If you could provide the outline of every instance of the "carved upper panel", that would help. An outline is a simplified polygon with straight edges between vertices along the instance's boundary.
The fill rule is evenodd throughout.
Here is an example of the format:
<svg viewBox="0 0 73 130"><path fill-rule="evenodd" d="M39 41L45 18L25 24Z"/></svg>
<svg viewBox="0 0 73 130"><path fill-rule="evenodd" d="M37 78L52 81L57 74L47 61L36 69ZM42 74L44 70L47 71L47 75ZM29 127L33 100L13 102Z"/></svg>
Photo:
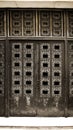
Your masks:
<svg viewBox="0 0 73 130"><path fill-rule="evenodd" d="M46 9L42 10L44 9L39 10L33 9L32 10L28 9L29 10L9 10L9 13L6 13L6 11L0 10L0 36L7 36L5 35L12 36L16 36L20 37L29 36L39 36L37 37L41 36L52 37L50 36L55 37L62 37L66 36L69 37L73 37L73 11L71 10L67 11L67 14L66 11L61 10L57 10L53 11L52 9L51 11L48 9Z"/></svg>

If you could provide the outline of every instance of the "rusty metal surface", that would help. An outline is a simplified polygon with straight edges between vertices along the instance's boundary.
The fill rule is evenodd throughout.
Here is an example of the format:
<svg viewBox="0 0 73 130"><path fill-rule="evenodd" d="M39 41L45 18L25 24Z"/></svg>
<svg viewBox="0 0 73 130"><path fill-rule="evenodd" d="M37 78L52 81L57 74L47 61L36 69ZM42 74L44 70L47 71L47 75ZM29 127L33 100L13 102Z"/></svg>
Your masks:
<svg viewBox="0 0 73 130"><path fill-rule="evenodd" d="M59 9L61 10L53 9L52 10L46 9L34 9L30 10L29 8L28 10L22 9L17 10L2 9L4 10L0 10L0 116L42 116L46 117L53 116L51 117L58 116L73 116L73 10L67 10Z"/></svg>

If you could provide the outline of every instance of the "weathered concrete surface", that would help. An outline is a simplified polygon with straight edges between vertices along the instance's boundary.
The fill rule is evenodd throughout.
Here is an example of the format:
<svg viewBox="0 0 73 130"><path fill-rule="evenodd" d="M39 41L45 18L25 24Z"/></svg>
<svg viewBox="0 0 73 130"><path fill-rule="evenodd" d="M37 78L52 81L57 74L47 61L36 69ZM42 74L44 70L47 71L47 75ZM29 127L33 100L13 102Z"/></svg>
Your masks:
<svg viewBox="0 0 73 130"><path fill-rule="evenodd" d="M60 1L58 0L43 0L45 1L39 0L32 1L26 0L12 0L14 1L8 0L0 0L0 8L14 8L12 7L17 8L38 8L36 7L40 8L44 7L42 8L73 8L73 0L63 0L65 1L61 0Z"/></svg>
<svg viewBox="0 0 73 130"><path fill-rule="evenodd" d="M0 127L0 130L73 130L73 127Z"/></svg>

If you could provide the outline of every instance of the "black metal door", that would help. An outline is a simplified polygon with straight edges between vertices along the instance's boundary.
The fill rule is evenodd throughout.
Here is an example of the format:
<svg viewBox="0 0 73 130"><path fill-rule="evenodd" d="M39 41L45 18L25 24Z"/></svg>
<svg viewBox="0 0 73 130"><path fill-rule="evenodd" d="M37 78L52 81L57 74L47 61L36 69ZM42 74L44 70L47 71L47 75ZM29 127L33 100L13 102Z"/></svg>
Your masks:
<svg viewBox="0 0 73 130"><path fill-rule="evenodd" d="M38 94L37 99L37 115L40 116L53 116L51 115L56 116L63 116L64 114L65 99L65 95L64 90L65 90L64 77L65 73L64 72L64 41L42 41L38 43L39 48L38 63L38 87L37 96Z"/></svg>
<svg viewBox="0 0 73 130"><path fill-rule="evenodd" d="M53 9L18 9L1 9L0 12L0 115L3 116L73 116L73 10Z"/></svg>
<svg viewBox="0 0 73 130"><path fill-rule="evenodd" d="M64 99L65 97L64 92L64 88L65 90L63 75L64 77L64 66L63 68L64 62L64 42L62 41L45 41L47 42L39 41L41 42L35 41L30 42L26 41L12 41L10 42L11 50L11 76L10 95L10 103L9 101L10 107L10 115L27 116L53 116L63 116L64 114Z"/></svg>
<svg viewBox="0 0 73 130"><path fill-rule="evenodd" d="M36 47L34 43L35 42L21 41L12 41L11 43L10 41L11 47L11 78L10 95L10 100L11 98L9 105L10 103L10 115L14 115L23 116L23 115L30 116L30 115L32 116L36 114L35 107L36 109L35 104L36 104L35 101L36 96L34 95L36 94L35 90L37 86L36 87L36 82L35 75L36 77L35 70L36 70L35 66L36 62L35 64L36 56L35 58L36 51Z"/></svg>

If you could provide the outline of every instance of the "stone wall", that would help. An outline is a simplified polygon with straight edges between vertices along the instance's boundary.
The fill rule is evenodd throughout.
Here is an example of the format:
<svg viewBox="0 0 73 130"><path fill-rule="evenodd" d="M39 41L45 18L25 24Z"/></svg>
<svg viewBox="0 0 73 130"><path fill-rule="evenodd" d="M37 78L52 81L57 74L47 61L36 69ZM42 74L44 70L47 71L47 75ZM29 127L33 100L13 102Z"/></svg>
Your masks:
<svg viewBox="0 0 73 130"><path fill-rule="evenodd" d="M42 8L73 8L73 0L63 0L65 1L61 0L60 1L58 0L45 0L47 1L43 0L45 1L39 0L32 1L26 0L21 1L23 0L12 0L14 1L8 0L0 0L0 8L38 8L36 7L40 8L44 7Z"/></svg>

